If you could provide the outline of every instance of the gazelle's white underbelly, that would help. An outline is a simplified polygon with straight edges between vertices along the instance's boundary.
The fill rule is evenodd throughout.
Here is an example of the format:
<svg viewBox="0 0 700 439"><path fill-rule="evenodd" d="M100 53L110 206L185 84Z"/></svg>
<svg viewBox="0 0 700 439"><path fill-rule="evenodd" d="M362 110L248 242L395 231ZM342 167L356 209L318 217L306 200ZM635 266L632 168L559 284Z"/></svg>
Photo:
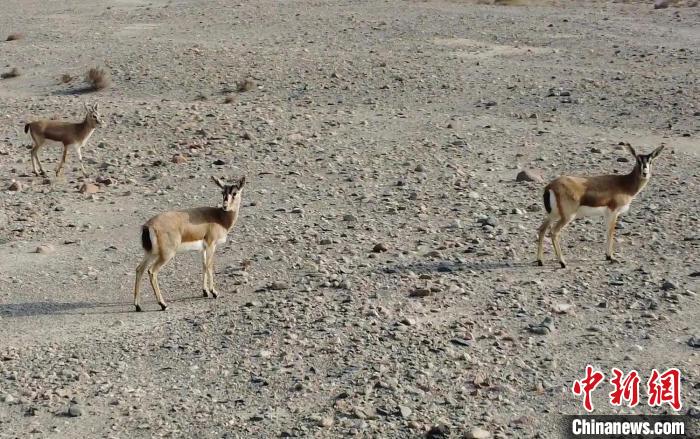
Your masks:
<svg viewBox="0 0 700 439"><path fill-rule="evenodd" d="M199 240L197 241L183 242L178 246L177 251L179 253L189 252L196 251L201 251L206 248L206 244L204 240Z"/></svg>
<svg viewBox="0 0 700 439"><path fill-rule="evenodd" d="M576 214L577 217L586 217L599 216L603 216L607 214L609 210L608 210L607 206L597 207L584 206L580 206L577 211Z"/></svg>
<svg viewBox="0 0 700 439"><path fill-rule="evenodd" d="M201 251L205 250L208 246L206 240L199 240L195 241L184 242L179 245L176 252L180 253L196 251ZM224 244L226 241L226 236L225 236L215 241L215 245Z"/></svg>

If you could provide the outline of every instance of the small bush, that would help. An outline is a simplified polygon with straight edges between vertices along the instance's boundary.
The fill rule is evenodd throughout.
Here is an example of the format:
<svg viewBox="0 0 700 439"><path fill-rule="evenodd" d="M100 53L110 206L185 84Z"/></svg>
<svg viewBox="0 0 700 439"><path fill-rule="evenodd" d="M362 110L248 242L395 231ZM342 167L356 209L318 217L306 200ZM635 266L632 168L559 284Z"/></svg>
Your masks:
<svg viewBox="0 0 700 439"><path fill-rule="evenodd" d="M24 35L21 33L11 33L6 39L6 41L15 41L24 38Z"/></svg>
<svg viewBox="0 0 700 439"><path fill-rule="evenodd" d="M90 69L87 74L86 79L89 85L92 90L101 90L107 88L111 82L109 74L104 70L100 68L95 67Z"/></svg>
<svg viewBox="0 0 700 439"><path fill-rule="evenodd" d="M13 68L9 71L1 74L0 77L3 79L14 78L20 76L21 73L17 67Z"/></svg>
<svg viewBox="0 0 700 439"><path fill-rule="evenodd" d="M60 78L60 82L66 84L72 82L75 78L71 75L67 74L63 74Z"/></svg>

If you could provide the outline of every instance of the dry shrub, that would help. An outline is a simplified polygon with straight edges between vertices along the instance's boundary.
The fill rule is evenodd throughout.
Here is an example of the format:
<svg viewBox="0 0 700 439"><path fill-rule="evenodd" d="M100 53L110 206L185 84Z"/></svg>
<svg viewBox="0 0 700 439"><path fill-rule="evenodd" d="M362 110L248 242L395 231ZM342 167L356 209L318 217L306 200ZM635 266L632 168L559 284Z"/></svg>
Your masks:
<svg viewBox="0 0 700 439"><path fill-rule="evenodd" d="M100 68L95 67L90 69L87 74L86 79L89 85L92 90L101 90L107 88L111 83L109 73L104 70Z"/></svg>
<svg viewBox="0 0 700 439"><path fill-rule="evenodd" d="M16 32L15 33L11 33L6 39L6 41L15 41L24 38L24 34Z"/></svg>
<svg viewBox="0 0 700 439"><path fill-rule="evenodd" d="M14 78L20 76L20 72L18 68L14 67L10 71L2 73L0 76L3 79Z"/></svg>
<svg viewBox="0 0 700 439"><path fill-rule="evenodd" d="M75 79L72 75L68 74L62 74L60 78L60 82L66 84L71 82Z"/></svg>
<svg viewBox="0 0 700 439"><path fill-rule="evenodd" d="M254 81L253 80L249 78L244 78L246 79L241 80L236 83L236 90L240 93L250 91L254 89L255 89L256 85Z"/></svg>

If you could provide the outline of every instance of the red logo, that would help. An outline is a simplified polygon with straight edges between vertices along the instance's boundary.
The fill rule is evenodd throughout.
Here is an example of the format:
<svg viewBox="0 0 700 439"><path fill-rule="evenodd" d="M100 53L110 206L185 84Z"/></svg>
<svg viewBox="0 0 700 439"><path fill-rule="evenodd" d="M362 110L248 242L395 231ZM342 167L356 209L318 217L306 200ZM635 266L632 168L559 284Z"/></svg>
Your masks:
<svg viewBox="0 0 700 439"><path fill-rule="evenodd" d="M578 380L573 383L573 393L579 397L582 393L584 396L583 404L585 409L589 412L593 412L593 407L591 399L591 394L595 389L604 379L604 374L600 372L593 372L592 366L588 365L586 368L586 377L582 380L578 381Z"/></svg>
<svg viewBox="0 0 700 439"><path fill-rule="evenodd" d="M653 368L647 384L647 404L652 407L667 404L678 412L682 408L681 395L680 369L672 368L662 373ZM610 405L618 407L622 406L635 407L640 403L639 385L641 380L639 373L635 370L630 371L626 376L620 369L614 368L609 382L613 388L609 395ZM587 365L584 379L574 381L572 388L574 394L578 396L583 395L583 406L587 412L593 412L593 407L591 395L604 379L605 375L601 372L595 371L591 365Z"/></svg>
<svg viewBox="0 0 700 439"><path fill-rule="evenodd" d="M672 368L661 374L655 369L652 370L652 374L647 383L648 395L648 406L659 406L666 402L676 411L680 410L682 406L680 398L680 372L677 368Z"/></svg>
<svg viewBox="0 0 700 439"><path fill-rule="evenodd" d="M623 400L628 402L628 407L635 407L639 402L639 385L640 379L637 371L633 370L625 377L623 371L613 367L612 372L614 376L610 379L610 383L614 386L614 390L609 394L611 406L622 406Z"/></svg>

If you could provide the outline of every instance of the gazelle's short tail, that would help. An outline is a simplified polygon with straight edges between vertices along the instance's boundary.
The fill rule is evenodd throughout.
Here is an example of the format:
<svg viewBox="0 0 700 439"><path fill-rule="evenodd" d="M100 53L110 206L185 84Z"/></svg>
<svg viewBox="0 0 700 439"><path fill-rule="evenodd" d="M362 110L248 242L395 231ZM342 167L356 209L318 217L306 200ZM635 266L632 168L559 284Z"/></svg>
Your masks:
<svg viewBox="0 0 700 439"><path fill-rule="evenodd" d="M153 247L150 235L150 231L148 227L147 226L143 226L142 228L141 239L143 249L148 252L152 252L151 251Z"/></svg>
<svg viewBox="0 0 700 439"><path fill-rule="evenodd" d="M545 208L547 212L547 213L551 213L552 209L550 195L550 190L546 189L543 194L543 200Z"/></svg>
<svg viewBox="0 0 700 439"><path fill-rule="evenodd" d="M26 124L25 124L24 128L24 132L27 133L28 133L30 128L30 124L28 123Z"/></svg>

